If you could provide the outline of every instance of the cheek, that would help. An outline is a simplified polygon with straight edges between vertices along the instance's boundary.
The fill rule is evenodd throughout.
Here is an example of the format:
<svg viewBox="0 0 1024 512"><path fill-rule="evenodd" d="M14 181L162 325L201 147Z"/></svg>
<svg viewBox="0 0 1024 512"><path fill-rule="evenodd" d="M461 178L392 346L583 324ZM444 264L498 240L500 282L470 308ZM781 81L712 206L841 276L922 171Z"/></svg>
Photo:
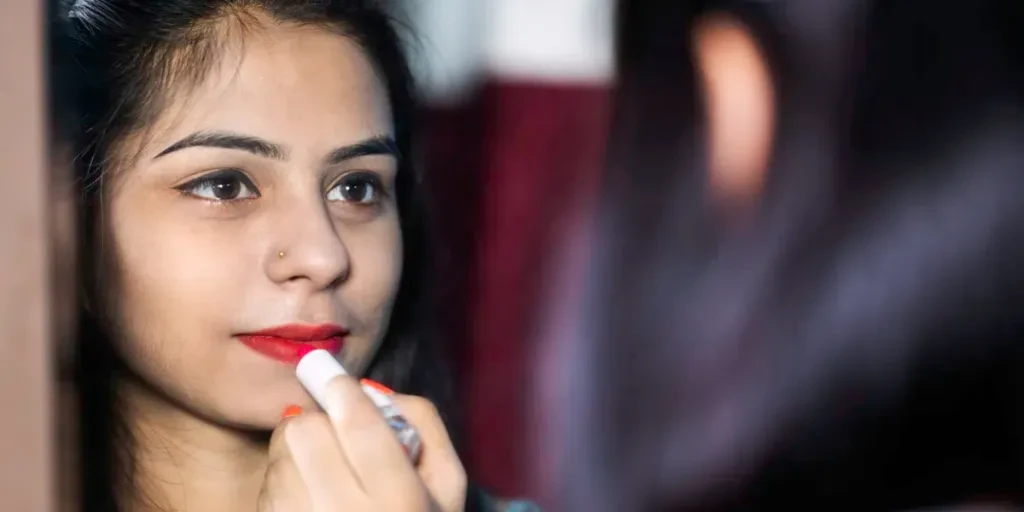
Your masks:
<svg viewBox="0 0 1024 512"><path fill-rule="evenodd" d="M357 305L358 309L376 318L377 323L386 322L389 313L397 293L402 273L402 254L403 250L400 228L396 219L358 237L350 243L353 271L352 278L347 290L350 294L349 300Z"/></svg>
<svg viewBox="0 0 1024 512"><path fill-rule="evenodd" d="M352 274L349 282L339 289L342 299L359 317L361 331L346 354L346 362L354 367L365 367L386 333L403 271L403 246L400 227L396 217L370 229L362 229L358 232L347 234L345 242L351 258Z"/></svg>
<svg viewBox="0 0 1024 512"><path fill-rule="evenodd" d="M110 212L109 247L115 257L108 269L115 274L110 281L116 284L115 296L111 302L118 325L125 331L118 341L130 364L149 365L170 369L175 361L185 363L208 358L212 344L205 342L226 328L217 318L223 316L225 305L236 303L239 296L244 294L244 259L239 252L239 235L227 225L200 226L154 208L127 202L120 204L115 201ZM189 365L182 364L179 369L187 369Z"/></svg>

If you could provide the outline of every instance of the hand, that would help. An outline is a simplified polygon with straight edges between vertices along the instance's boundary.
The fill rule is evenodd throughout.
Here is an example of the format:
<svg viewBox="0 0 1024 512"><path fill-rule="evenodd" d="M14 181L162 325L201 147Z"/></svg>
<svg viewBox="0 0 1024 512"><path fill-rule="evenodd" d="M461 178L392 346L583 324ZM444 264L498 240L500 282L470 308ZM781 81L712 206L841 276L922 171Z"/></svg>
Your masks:
<svg viewBox="0 0 1024 512"><path fill-rule="evenodd" d="M309 412L284 420L273 433L270 444L269 463L257 509L261 512L377 512L459 512L463 510L466 492L466 475L437 411L429 401L419 397L392 395L395 405L419 432L422 444L421 454L416 467L412 464L390 428L356 381L347 375L331 380L326 395L331 416L318 412Z"/></svg>

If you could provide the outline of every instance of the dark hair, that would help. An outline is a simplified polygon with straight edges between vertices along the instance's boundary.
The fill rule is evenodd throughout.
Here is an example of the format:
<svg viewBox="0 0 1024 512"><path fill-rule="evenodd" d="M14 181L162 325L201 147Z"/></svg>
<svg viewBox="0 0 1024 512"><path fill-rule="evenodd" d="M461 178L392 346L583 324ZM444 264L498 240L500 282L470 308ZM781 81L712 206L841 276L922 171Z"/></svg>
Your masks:
<svg viewBox="0 0 1024 512"><path fill-rule="evenodd" d="M77 128L77 118L74 106L73 69L69 45L71 41L61 16L60 0L48 0L45 5L47 23L46 27L47 89L48 104L47 114L49 137L52 145L67 145L71 143Z"/></svg>
<svg viewBox="0 0 1024 512"><path fill-rule="evenodd" d="M428 397L443 413L451 407L446 377L433 348L426 340L425 292L431 263L427 249L426 220L419 190L420 179L411 164L415 109L410 72L393 19L381 2L369 0L324 1L320 0L81 0L68 3L66 23L73 41L71 53L76 64L77 105L82 129L77 131L75 171L82 202L79 221L82 293L76 379L81 397L82 479L84 510L117 510L115 487L131 474L131 459L120 453L127 438L116 414L114 384L122 366L103 324L89 305L98 287L96 276L100 257L98 219L106 174L119 163L111 156L126 135L147 126L164 104L169 86L188 87L198 84L218 58L221 47L217 21L229 20L245 26L257 12L287 22L319 26L342 33L360 45L384 79L392 109L397 147L403 157L397 176L396 190L404 247L403 272L388 332L369 371L371 376L399 391Z"/></svg>
<svg viewBox="0 0 1024 512"><path fill-rule="evenodd" d="M566 458L576 463L564 486L565 510L883 510L956 503L987 497L1021 500L1024 483L1024 357L1024 171L1021 37L1013 1L692 2L638 0L621 2L617 106L578 336L584 372L578 430L565 431ZM765 49L775 82L778 115L766 189L753 214L742 223L729 222L704 195L703 113L691 58L689 30L710 9L726 10L745 22Z"/></svg>

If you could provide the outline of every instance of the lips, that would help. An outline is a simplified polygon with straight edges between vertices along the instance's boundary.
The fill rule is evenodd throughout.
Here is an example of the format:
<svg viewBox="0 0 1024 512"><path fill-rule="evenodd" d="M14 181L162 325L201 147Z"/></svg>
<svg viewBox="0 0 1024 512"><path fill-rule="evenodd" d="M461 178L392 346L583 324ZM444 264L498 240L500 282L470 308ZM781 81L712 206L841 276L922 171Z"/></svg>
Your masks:
<svg viewBox="0 0 1024 512"><path fill-rule="evenodd" d="M322 349L334 354L339 353L344 345L344 339L348 332L342 327L334 324L314 325L301 325L297 324L280 326L251 333L243 334L236 336L243 344L260 354L284 363L295 364L308 352L318 349Z"/></svg>

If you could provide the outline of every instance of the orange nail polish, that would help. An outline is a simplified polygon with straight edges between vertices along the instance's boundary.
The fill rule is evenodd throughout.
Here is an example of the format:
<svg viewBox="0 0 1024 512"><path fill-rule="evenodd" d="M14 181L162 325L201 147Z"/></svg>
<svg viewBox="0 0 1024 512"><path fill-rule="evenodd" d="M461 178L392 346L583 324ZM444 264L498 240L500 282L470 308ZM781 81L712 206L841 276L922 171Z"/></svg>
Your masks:
<svg viewBox="0 0 1024 512"><path fill-rule="evenodd" d="M303 410L300 406L294 405L290 405L285 408L281 415L281 420L301 415Z"/></svg>
<svg viewBox="0 0 1024 512"><path fill-rule="evenodd" d="M386 395L394 395L395 393L393 390L375 381L368 379L364 379L359 380L361 384L372 388Z"/></svg>

